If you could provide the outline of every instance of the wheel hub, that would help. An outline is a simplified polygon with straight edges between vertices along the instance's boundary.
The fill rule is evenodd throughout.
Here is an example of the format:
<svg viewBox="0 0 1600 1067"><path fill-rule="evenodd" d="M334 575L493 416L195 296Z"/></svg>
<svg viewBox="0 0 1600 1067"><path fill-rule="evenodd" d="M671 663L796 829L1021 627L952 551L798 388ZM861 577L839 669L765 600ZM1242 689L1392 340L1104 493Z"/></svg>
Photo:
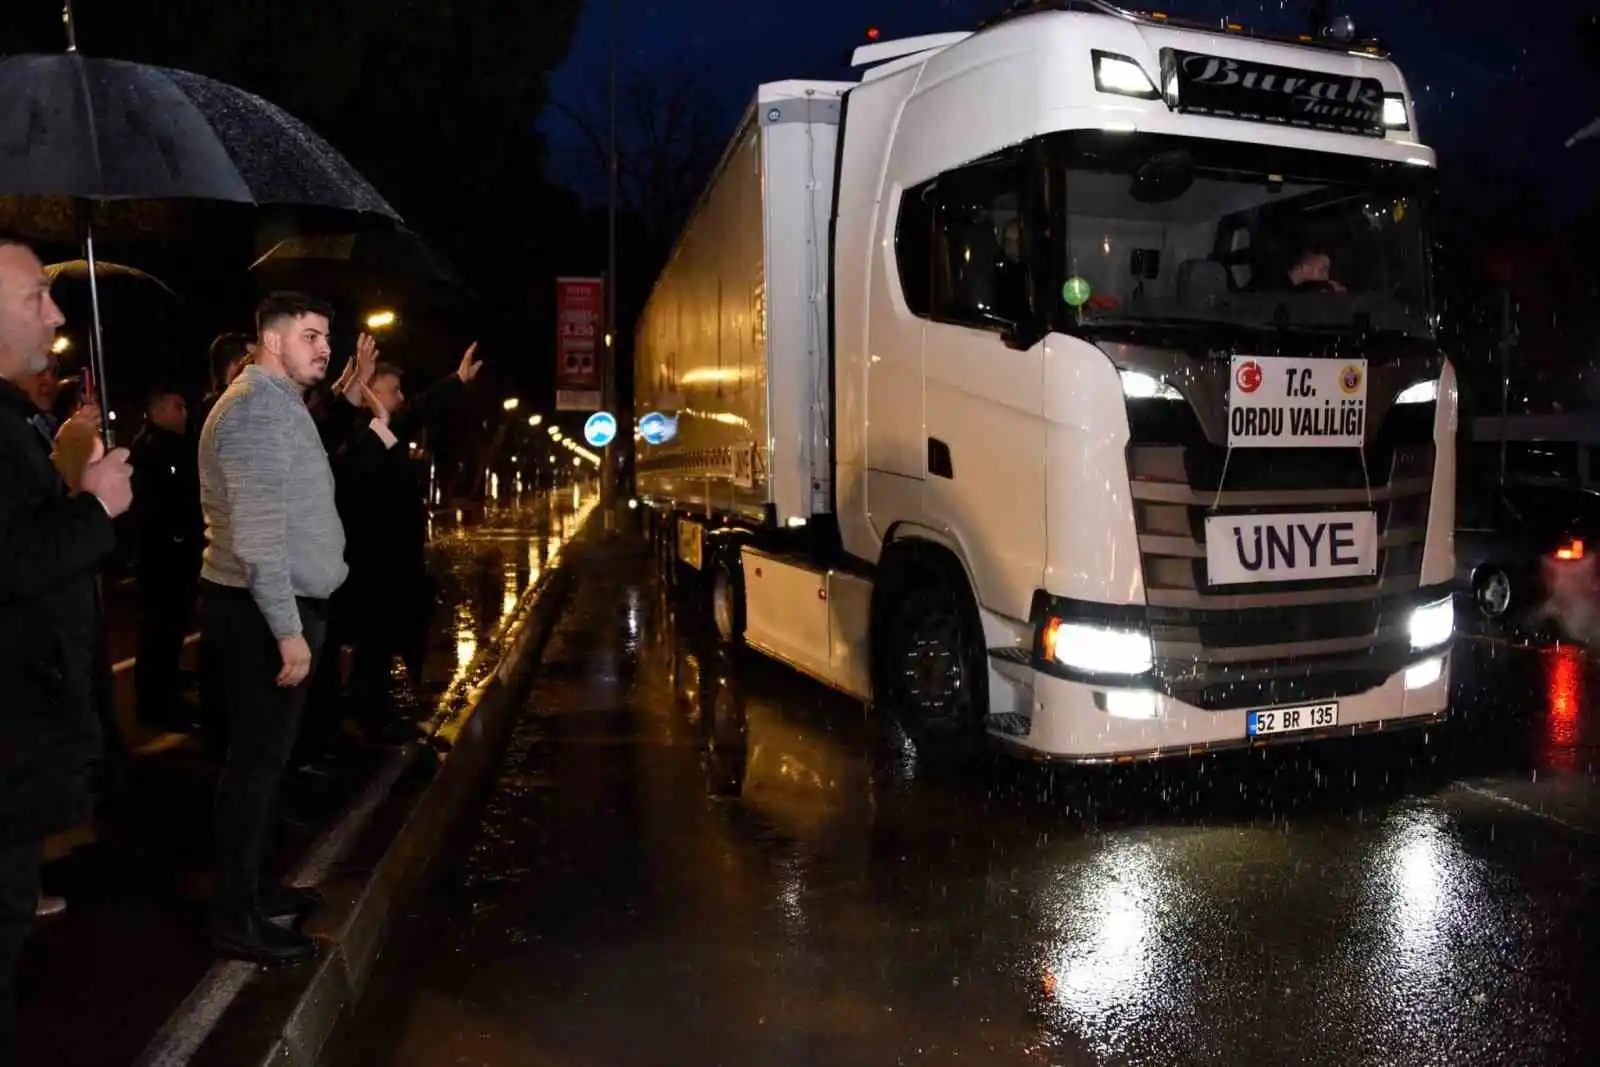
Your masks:
<svg viewBox="0 0 1600 1067"><path fill-rule="evenodd" d="M1479 585L1477 600L1480 610L1489 618L1497 618L1508 609L1511 598L1511 588L1509 579L1503 571L1495 570L1486 576Z"/></svg>

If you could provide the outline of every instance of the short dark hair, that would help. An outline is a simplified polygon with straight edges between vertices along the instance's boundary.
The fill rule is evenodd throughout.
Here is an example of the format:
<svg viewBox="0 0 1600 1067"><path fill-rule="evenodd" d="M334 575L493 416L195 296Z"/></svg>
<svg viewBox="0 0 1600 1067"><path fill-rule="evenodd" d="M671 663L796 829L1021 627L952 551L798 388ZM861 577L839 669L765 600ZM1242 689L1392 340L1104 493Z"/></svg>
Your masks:
<svg viewBox="0 0 1600 1067"><path fill-rule="evenodd" d="M295 291L279 291L268 294L259 304L256 311L256 325L258 336L264 334L269 327L284 319L296 320L308 314L315 314L332 320L334 310L328 303L304 293Z"/></svg>
<svg viewBox="0 0 1600 1067"><path fill-rule="evenodd" d="M146 393L146 410L163 397L171 395L184 396L185 390L172 381L163 379L152 384Z"/></svg>
<svg viewBox="0 0 1600 1067"><path fill-rule="evenodd" d="M227 332L217 336L210 346L208 358L214 384L225 386L228 367L234 362L245 360L249 354L249 347L255 340L249 335L242 332Z"/></svg>
<svg viewBox="0 0 1600 1067"><path fill-rule="evenodd" d="M374 381L383 376L393 376L403 381L405 372L398 366L388 362L380 361L375 363L372 376L370 380Z"/></svg>

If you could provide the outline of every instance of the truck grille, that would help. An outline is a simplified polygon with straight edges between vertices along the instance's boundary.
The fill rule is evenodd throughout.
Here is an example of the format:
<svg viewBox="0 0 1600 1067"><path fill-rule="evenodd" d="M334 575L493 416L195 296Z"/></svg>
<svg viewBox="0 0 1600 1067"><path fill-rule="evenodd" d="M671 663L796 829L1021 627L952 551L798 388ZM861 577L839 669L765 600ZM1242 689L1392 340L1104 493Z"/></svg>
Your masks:
<svg viewBox="0 0 1600 1067"><path fill-rule="evenodd" d="M1309 691L1311 674L1365 680L1376 666L1368 656L1404 648L1406 613L1416 604L1435 456L1432 440L1433 403L1369 409L1371 418L1380 419L1364 449L1229 449L1208 439L1188 402L1129 399L1130 442L1127 460L1158 671L1175 688L1190 690L1202 706L1271 679L1270 690ZM1376 513L1380 543L1376 576L1294 583L1263 583L1210 589L1205 554L1205 521L1208 515L1368 509Z"/></svg>

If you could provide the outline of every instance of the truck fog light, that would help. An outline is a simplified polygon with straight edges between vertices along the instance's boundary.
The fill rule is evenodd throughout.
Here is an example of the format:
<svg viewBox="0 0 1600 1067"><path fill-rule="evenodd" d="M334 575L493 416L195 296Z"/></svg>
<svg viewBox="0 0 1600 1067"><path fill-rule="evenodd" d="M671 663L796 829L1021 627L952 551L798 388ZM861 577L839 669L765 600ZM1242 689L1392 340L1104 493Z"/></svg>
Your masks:
<svg viewBox="0 0 1600 1067"><path fill-rule="evenodd" d="M1405 674L1405 689L1410 690L1421 689L1433 684L1439 680L1443 672L1443 658L1435 657L1415 664L1407 668Z"/></svg>
<svg viewBox="0 0 1600 1067"><path fill-rule="evenodd" d="M1147 720L1156 718L1157 712L1156 694L1150 691L1132 690L1109 690L1099 694L1103 701L1103 708L1110 716L1124 719Z"/></svg>

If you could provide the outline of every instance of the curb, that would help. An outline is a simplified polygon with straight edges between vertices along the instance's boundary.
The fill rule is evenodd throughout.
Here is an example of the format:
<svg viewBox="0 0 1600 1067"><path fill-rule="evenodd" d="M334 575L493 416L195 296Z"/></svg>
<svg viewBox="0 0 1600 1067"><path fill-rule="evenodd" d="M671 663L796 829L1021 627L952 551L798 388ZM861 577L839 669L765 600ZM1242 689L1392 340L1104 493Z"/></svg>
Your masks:
<svg viewBox="0 0 1600 1067"><path fill-rule="evenodd" d="M436 772L407 810L375 866L360 881L329 876L407 771L425 757L429 744L407 744L383 765L337 823L314 842L288 878L292 884L320 886L327 899L326 909L306 926L324 947L291 996L268 998L271 1022L251 1020L245 1041L218 1041L228 1048L212 1049L207 1040L235 998L262 970L246 962L219 962L200 983L136 1061L137 1067L167 1067L214 1062L313 1067L331 1038L359 1002L389 934L391 922L418 898L449 854L446 844L493 774L516 718L518 702L545 642L566 601L572 581L569 554L591 541L602 512L592 504L567 544L524 596L484 662L493 664L452 708L450 699L428 724L433 750L440 752Z"/></svg>

